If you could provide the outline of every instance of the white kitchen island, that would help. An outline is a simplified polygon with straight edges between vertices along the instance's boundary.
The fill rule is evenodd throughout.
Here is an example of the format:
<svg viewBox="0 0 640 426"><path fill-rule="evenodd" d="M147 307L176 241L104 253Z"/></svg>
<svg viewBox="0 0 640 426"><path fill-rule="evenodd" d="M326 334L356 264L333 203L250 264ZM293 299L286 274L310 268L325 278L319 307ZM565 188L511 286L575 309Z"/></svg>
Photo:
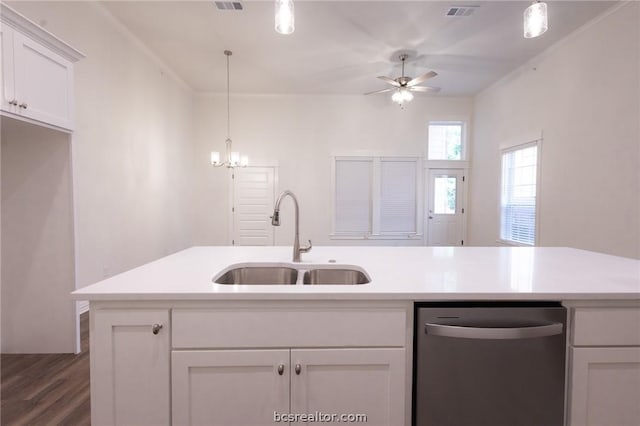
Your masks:
<svg viewBox="0 0 640 426"><path fill-rule="evenodd" d="M253 263L291 264L291 247L193 247L74 292L74 300L90 300L92 424L144 424L273 425L280 414L367 415L367 425L409 426L411 419L411 378L413 347L413 304L417 301L559 301L569 308L568 331L567 424L640 424L640 414L636 403L640 395L640 261L567 248L391 247L314 247L295 268L303 270L319 265L353 265L365 269L372 281L362 285L215 285L211 279L231 265Z"/></svg>

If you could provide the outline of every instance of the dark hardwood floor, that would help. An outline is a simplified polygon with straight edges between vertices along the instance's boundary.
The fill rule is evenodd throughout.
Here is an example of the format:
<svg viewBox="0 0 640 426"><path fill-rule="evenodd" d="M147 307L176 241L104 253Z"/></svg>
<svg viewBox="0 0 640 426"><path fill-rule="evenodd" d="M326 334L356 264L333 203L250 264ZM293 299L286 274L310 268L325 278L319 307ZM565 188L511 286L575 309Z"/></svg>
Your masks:
<svg viewBox="0 0 640 426"><path fill-rule="evenodd" d="M3 426L14 425L18 426L31 425L90 425L89 360L89 322L88 313L81 315L81 353L77 355L71 354L27 354L23 355L5 354L1 355L1 415L0 422Z"/></svg>

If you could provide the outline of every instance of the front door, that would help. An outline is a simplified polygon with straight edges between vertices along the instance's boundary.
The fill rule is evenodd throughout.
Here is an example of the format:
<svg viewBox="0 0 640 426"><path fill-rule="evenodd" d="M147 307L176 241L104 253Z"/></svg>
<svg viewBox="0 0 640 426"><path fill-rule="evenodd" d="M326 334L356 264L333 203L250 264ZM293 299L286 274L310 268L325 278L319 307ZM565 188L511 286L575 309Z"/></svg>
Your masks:
<svg viewBox="0 0 640 426"><path fill-rule="evenodd" d="M443 170L431 169L429 175L429 187L427 226L428 230L428 246L458 246L463 245L462 238L463 212L462 200L464 177L463 170Z"/></svg>
<svg viewBox="0 0 640 426"><path fill-rule="evenodd" d="M251 245L262 246L274 244L274 231L269 218L273 213L275 189L275 167L247 167L245 168L236 168L233 173L232 244L237 245Z"/></svg>

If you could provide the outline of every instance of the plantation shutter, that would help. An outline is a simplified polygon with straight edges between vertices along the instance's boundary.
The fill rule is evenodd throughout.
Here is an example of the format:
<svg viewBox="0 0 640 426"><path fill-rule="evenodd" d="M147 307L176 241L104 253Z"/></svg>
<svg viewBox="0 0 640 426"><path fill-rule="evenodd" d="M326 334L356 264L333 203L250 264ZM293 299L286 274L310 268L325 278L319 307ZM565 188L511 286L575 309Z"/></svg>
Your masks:
<svg viewBox="0 0 640 426"><path fill-rule="evenodd" d="M335 232L366 233L371 232L372 178L372 168L373 162L369 157L361 159L336 159L335 166L336 192L335 197Z"/></svg>
<svg viewBox="0 0 640 426"><path fill-rule="evenodd" d="M380 229L381 233L392 232L405 232L409 233L416 232L416 205L417 160L400 160L382 159L381 164L380 203Z"/></svg>

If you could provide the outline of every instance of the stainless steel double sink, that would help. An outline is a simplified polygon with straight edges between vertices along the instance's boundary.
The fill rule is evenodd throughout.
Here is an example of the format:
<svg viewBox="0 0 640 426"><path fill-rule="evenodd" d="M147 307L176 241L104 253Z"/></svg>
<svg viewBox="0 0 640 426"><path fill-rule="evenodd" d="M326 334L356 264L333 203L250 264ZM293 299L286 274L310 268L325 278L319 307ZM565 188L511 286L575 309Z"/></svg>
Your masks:
<svg viewBox="0 0 640 426"><path fill-rule="evenodd" d="M369 275L360 267L349 265L298 265L290 264L286 265L280 264L238 264L226 268L213 278L213 283L232 285L294 285L298 284L307 285L353 285L366 284L371 281Z"/></svg>

